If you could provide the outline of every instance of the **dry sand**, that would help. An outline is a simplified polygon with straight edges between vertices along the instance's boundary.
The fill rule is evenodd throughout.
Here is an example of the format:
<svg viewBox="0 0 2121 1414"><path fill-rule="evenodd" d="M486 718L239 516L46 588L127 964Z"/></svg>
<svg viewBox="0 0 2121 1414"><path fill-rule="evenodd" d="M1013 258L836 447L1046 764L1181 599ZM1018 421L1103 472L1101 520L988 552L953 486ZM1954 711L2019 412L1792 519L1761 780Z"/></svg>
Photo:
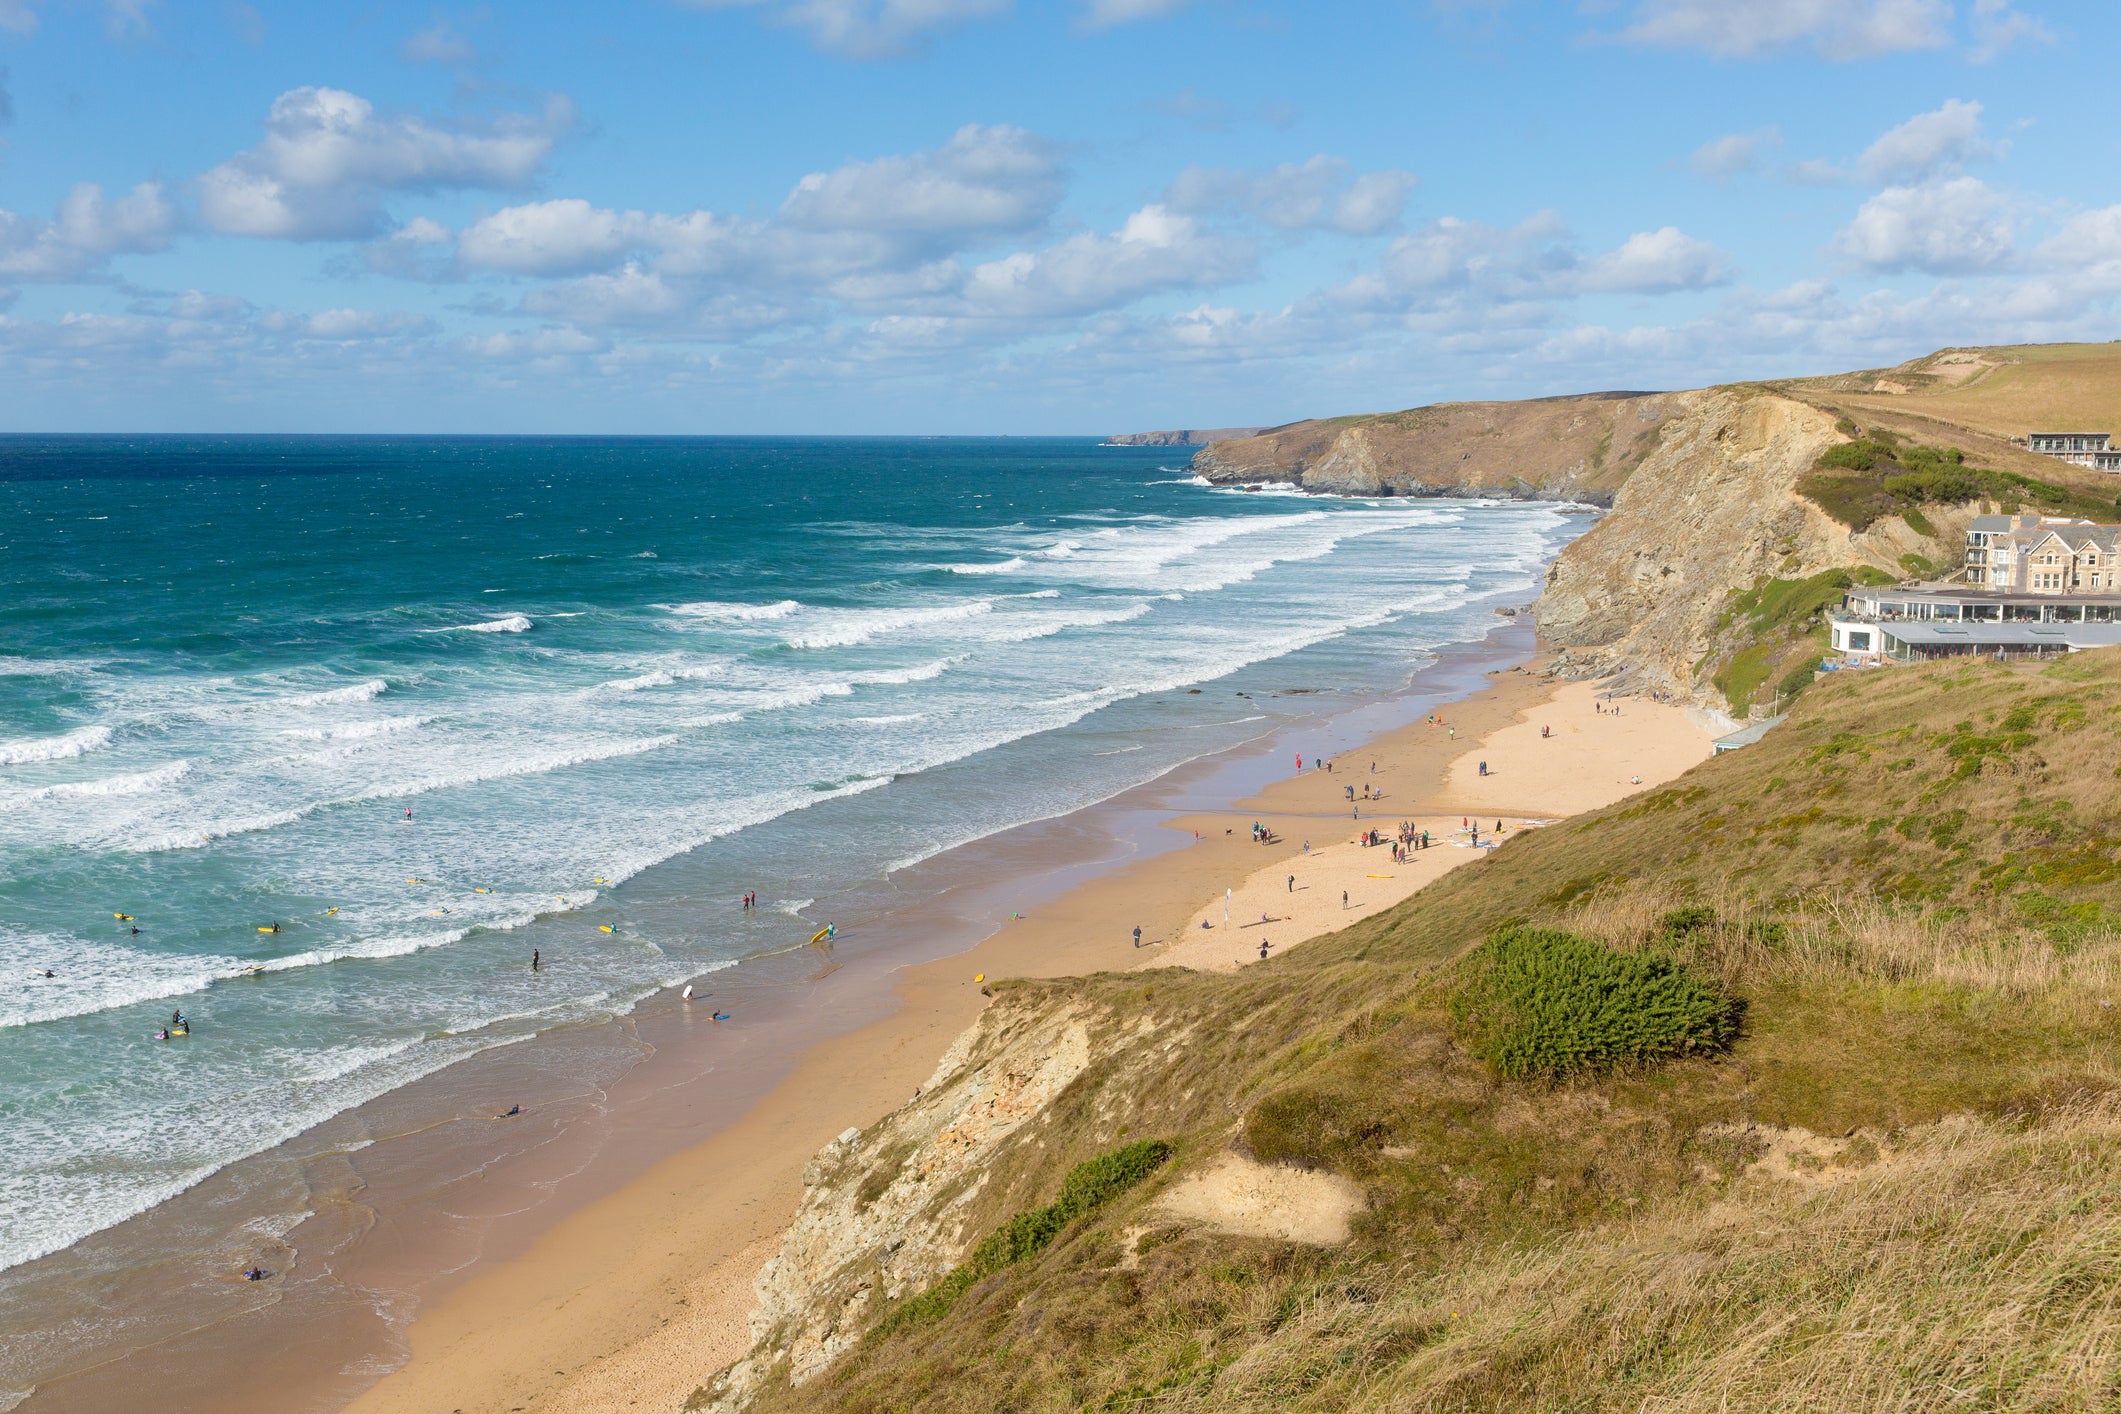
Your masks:
<svg viewBox="0 0 2121 1414"><path fill-rule="evenodd" d="M1337 792L1351 815L1329 824L1317 814L1265 813L1259 823L1300 840L1296 855L1252 871L1225 896L1211 896L1189 919L1181 937L1140 966L1170 965L1224 972L1261 959L1263 942L1272 954L1390 908L1452 868L1486 858L1487 847L1560 817L1602 807L1635 791L1667 782L1711 755L1712 728L1699 713L1643 699L1607 703L1590 684L1566 684L1519 708L1513 720L1485 731L1469 747L1459 748L1460 710L1449 710L1429 723L1384 738L1323 771L1313 769L1262 794L1261 805L1286 804L1293 795L1317 805L1322 786L1328 810ZM1394 863L1389 847L1361 845L1359 835L1374 827L1392 839L1401 820L1433 841ZM1400 790L1402 779L1422 779L1441 738L1450 755L1437 794ZM1348 785L1382 796L1350 802L1344 796Z"/></svg>
<svg viewBox="0 0 2121 1414"><path fill-rule="evenodd" d="M1550 687L1520 668L1427 722L1388 735L1322 769L1292 774L1228 811L1173 820L1196 844L1096 880L1004 928L967 954L904 971L895 1015L817 1046L770 1096L735 1126L555 1224L521 1257L493 1264L424 1309L410 1327L411 1360L349 1407L358 1414L486 1414L674 1410L703 1380L747 1349L752 1280L796 1206L804 1164L839 1131L868 1124L905 1100L984 1002L974 976L1060 976L1144 966L1230 967L1256 959L1261 938L1280 950L1395 904L1444 870L1482 858L1486 852L1442 843L1395 867L1388 849L1353 845L1357 831L1411 819L1442 840L1478 811L1487 828L1587 809L1672 777L1709 755L1709 727L1680 710L1629 698L1618 717L1595 711L1588 686ZM1252 843L1252 822L1268 825L1272 843ZM1347 787L1382 795L1349 803ZM1233 928L1219 921L1227 887ZM1263 912L1278 921L1246 929Z"/></svg>

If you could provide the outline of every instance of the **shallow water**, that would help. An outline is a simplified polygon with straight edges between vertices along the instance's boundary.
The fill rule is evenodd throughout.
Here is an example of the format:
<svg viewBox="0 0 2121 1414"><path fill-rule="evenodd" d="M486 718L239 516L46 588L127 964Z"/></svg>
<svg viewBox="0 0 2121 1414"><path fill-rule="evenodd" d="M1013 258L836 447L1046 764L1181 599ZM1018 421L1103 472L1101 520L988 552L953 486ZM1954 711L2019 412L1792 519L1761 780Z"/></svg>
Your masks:
<svg viewBox="0 0 2121 1414"><path fill-rule="evenodd" d="M0 439L0 1107L0 1268L68 1246L320 1121L470 1054L627 1008L653 991L743 958L801 946L862 885L965 840L1072 809L1286 721L1401 685L1433 646L1479 636L1578 525L1546 507L1241 494L1198 485L1158 449L1102 448L1082 439ZM176 1008L196 1023L188 1040L149 1039Z"/></svg>

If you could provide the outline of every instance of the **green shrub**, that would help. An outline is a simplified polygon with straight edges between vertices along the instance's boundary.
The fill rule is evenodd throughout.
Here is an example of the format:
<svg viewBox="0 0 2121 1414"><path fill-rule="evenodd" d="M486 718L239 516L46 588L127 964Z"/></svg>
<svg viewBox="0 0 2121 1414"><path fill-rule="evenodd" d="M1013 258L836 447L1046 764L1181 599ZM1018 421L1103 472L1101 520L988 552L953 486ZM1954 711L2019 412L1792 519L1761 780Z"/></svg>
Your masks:
<svg viewBox="0 0 2121 1414"><path fill-rule="evenodd" d="M1766 680L1769 670L1768 657L1770 649L1768 644L1756 643L1739 651L1713 679L1713 683L1723 693L1734 714L1746 712L1758 690Z"/></svg>
<svg viewBox="0 0 2121 1414"><path fill-rule="evenodd" d="M1882 459L1888 459L1891 453L1878 443L1868 440L1857 440L1829 447L1818 459L1816 465L1820 468L1834 467L1862 471L1870 470Z"/></svg>
<svg viewBox="0 0 2121 1414"><path fill-rule="evenodd" d="M1344 1169L1354 1166L1359 1154L1386 1139L1398 1114L1389 1099L1344 1088L1301 1085L1276 1092L1254 1105L1245 1115L1244 1136L1255 1157L1267 1163L1325 1164Z"/></svg>
<svg viewBox="0 0 2121 1414"><path fill-rule="evenodd" d="M1509 1079L1549 1079L1719 1050L1735 1039L1737 1017L1733 1002L1664 955L1619 953L1597 942L1556 930L1513 927L1496 930L1467 960L1452 1011L1472 1053Z"/></svg>
<svg viewBox="0 0 2121 1414"><path fill-rule="evenodd" d="M1786 706L1786 699L1795 695L1813 684L1820 666L1824 659L1822 655L1807 655L1794 665L1776 684L1776 695Z"/></svg>
<svg viewBox="0 0 2121 1414"><path fill-rule="evenodd" d="M2096 518L2104 511L2105 499L2017 473L1966 467L1962 451L1904 442L1883 430L1873 430L1868 438L1835 445L1822 453L1796 489L1841 523L1860 531L1882 517L1900 513L1917 532L1934 536L1934 531L1918 524L1910 508L1924 504L1958 504L1979 500L1994 500L2010 511L2027 502L2049 511Z"/></svg>
<svg viewBox="0 0 2121 1414"><path fill-rule="evenodd" d="M1683 906L1669 910L1660 917L1658 931L1659 938L1668 943L1678 942L1713 927L1716 921L1715 909L1707 905L1696 904Z"/></svg>
<svg viewBox="0 0 2121 1414"><path fill-rule="evenodd" d="M871 1336L879 1339L905 1326L941 1317L979 1280L1038 1253L1053 1242L1070 1223L1092 1212L1142 1181L1172 1156L1173 1146L1162 1140L1144 1140L1079 1164L1065 1177L1060 1194L1051 1204L1015 1216L981 1242L970 1257L923 1293L899 1305L872 1329Z"/></svg>
<svg viewBox="0 0 2121 1414"><path fill-rule="evenodd" d="M1932 539L1939 537L1935 527L1919 509L1911 507L1902 513L1902 520L1916 533Z"/></svg>

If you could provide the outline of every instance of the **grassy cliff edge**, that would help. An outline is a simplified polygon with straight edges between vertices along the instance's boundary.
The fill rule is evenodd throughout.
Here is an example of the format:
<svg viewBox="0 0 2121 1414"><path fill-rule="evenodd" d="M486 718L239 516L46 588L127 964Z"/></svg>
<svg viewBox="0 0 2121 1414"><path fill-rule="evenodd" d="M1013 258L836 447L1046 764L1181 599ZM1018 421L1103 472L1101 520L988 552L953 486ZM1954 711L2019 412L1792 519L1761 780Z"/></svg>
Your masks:
<svg viewBox="0 0 2121 1414"><path fill-rule="evenodd" d="M1705 764L1672 786L1519 839L1391 912L1233 977L1167 972L1008 985L916 1103L823 1153L759 1317L754 1357L694 1403L746 1409L1349 1409L2096 1408L2120 1398L2121 1097L2114 998L2121 985L2121 652L2036 665L1950 664L1827 680L1760 744ZM1229 1161L1331 1178L1360 1192L1360 1211L1339 1243L1278 1242L1159 1206L1188 1176ZM1171 1154L1044 1233L1038 1249L958 1280L946 1310L898 1316L1012 1222L1055 1211L1069 1173L1146 1141Z"/></svg>

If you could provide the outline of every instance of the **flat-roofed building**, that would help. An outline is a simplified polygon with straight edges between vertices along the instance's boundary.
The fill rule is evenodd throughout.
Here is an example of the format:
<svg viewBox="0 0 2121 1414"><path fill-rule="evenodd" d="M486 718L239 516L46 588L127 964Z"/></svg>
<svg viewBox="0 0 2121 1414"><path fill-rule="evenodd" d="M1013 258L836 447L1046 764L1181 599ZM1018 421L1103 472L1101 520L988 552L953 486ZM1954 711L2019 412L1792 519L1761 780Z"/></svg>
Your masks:
<svg viewBox="0 0 2121 1414"><path fill-rule="evenodd" d="M2036 432L2028 435L2025 442L2029 450L2044 455L2071 458L2081 455L2111 450L2111 434L2080 432Z"/></svg>

